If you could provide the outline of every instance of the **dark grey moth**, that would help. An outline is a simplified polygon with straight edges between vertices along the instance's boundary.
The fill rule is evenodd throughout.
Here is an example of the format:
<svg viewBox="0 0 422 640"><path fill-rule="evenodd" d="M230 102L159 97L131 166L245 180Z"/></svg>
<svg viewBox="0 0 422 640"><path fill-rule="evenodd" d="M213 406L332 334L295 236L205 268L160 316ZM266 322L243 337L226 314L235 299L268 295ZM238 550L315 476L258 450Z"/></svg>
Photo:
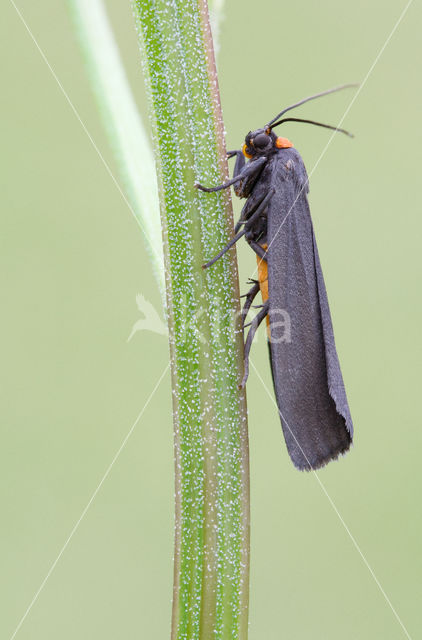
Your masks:
<svg viewBox="0 0 422 640"><path fill-rule="evenodd" d="M245 343L244 377L240 386L246 384L249 368L249 354L254 335L260 323L267 317L270 360L276 399L287 448L294 465L301 470L317 469L347 451L352 443L353 427L336 349L328 301L307 199L308 177L301 157L288 140L277 136L272 128L287 121L304 122L351 134L341 129L313 121L296 118L279 119L286 112L310 100L353 85L344 85L304 99L285 109L263 128L247 134L242 150L228 152L229 157L236 157L234 177L223 184L215 187L196 186L203 191L214 192L233 185L236 195L247 199L236 227L234 237L205 267L209 267L243 236L256 253L258 262L258 279L252 281L242 312L244 327L247 314L257 294L261 291L263 304L252 322Z"/></svg>

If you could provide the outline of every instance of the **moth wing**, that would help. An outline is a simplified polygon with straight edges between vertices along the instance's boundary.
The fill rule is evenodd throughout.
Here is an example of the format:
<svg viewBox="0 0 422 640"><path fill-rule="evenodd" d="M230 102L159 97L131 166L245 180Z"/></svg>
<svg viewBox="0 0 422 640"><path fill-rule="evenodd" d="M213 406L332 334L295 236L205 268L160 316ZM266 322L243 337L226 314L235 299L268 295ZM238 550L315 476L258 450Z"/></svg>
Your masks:
<svg viewBox="0 0 422 640"><path fill-rule="evenodd" d="M317 469L348 450L352 441L353 427L337 354L329 306L307 199L308 186L306 171L299 153L294 149L288 149L279 154L273 174L273 181L276 191L268 207L268 263L270 314L270 356L276 398L288 451L295 466L300 469Z"/></svg>

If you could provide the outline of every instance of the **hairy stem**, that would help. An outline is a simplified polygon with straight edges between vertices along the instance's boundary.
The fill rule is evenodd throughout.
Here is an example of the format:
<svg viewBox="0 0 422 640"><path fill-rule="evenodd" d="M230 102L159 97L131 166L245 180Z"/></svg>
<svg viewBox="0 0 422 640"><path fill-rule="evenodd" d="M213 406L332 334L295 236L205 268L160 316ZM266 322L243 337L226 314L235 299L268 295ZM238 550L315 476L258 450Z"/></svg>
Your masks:
<svg viewBox="0 0 422 640"><path fill-rule="evenodd" d="M231 205L227 193L209 194L197 192L193 183L217 184L228 177L218 88L206 0L136 0L136 8L144 70L151 107L163 230L172 374L175 442L176 506L175 560L172 639L246 639L247 633L249 567L249 484L246 409L244 393L237 388L242 376L243 343L239 320L237 271L234 248L208 271L200 266L223 247L233 231Z"/></svg>

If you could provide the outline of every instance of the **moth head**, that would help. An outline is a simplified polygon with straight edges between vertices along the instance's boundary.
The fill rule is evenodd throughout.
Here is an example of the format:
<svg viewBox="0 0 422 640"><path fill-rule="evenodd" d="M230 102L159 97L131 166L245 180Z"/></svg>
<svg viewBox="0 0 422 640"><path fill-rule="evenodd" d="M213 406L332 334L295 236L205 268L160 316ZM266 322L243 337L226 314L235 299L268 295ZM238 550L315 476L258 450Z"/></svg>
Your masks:
<svg viewBox="0 0 422 640"><path fill-rule="evenodd" d="M291 147L293 145L286 139L277 137L270 127L267 127L248 133L245 138L245 143L242 150L244 154L247 158L251 158L262 155L267 155L281 148Z"/></svg>
<svg viewBox="0 0 422 640"><path fill-rule="evenodd" d="M270 151L273 150L276 137L272 132L270 128L260 129L248 133L245 138L245 143L243 146L243 152L246 157L251 158L258 155L264 155Z"/></svg>

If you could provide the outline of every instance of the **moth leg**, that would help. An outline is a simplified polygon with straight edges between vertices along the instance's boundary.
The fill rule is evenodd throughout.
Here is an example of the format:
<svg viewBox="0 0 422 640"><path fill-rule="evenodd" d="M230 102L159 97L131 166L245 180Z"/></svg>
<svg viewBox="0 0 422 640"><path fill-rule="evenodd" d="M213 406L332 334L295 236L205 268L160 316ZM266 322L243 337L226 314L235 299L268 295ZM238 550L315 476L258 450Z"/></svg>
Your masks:
<svg viewBox="0 0 422 640"><path fill-rule="evenodd" d="M235 232L236 234L243 224L245 224L245 228L249 231L249 230L255 223L258 217L263 213L266 206L275 192L275 190L273 187L268 193L259 200L255 202L253 206L248 209L249 200L243 208L239 219L235 226ZM253 233L249 237L254 238ZM246 237L248 238L248 234Z"/></svg>
<svg viewBox="0 0 422 640"><path fill-rule="evenodd" d="M246 214L248 213L247 208L248 202L247 202L244 207L243 207L239 218L234 228L234 233L236 234L242 227L247 221L249 219L246 217L244 217L244 213L245 209L246 209Z"/></svg>
<svg viewBox="0 0 422 640"><path fill-rule="evenodd" d="M212 259L206 263L202 265L202 268L205 269L211 266L216 262L246 233L246 229L243 229L234 236L216 256Z"/></svg>
<svg viewBox="0 0 422 640"><path fill-rule="evenodd" d="M264 210L268 202L274 193L274 189L273 189L261 200L256 209L251 216L245 223L244 229L238 232L226 245L215 257L208 262L203 265L202 268L207 268L211 266L227 252L242 236L248 233L255 222Z"/></svg>
<svg viewBox="0 0 422 640"><path fill-rule="evenodd" d="M262 260L267 261L267 251L257 242L251 238L247 236L246 235L246 239L248 243L255 252Z"/></svg>
<svg viewBox="0 0 422 640"><path fill-rule="evenodd" d="M234 184L244 179L252 176L260 171L265 163L267 162L267 158L263 156L260 158L243 166L239 173L231 179L220 185L213 187L206 187L198 183L195 183L195 187L205 192L216 192L229 187Z"/></svg>
<svg viewBox="0 0 422 640"><path fill-rule="evenodd" d="M264 304L262 308L250 324L251 327L249 331L245 342L244 351L244 375L242 380L238 388L243 388L245 385L248 377L249 371L249 355L254 336L260 324L264 319L267 315L269 311L269 301L267 300Z"/></svg>
<svg viewBox="0 0 422 640"><path fill-rule="evenodd" d="M256 211L258 206L263 202L265 195L262 198L255 203L253 207L248 208L249 200L248 201L243 208L240 215L239 219L236 224L234 230L235 235L241 228L245 224L251 219L253 213Z"/></svg>
<svg viewBox="0 0 422 640"><path fill-rule="evenodd" d="M244 322L251 306L254 300L260 289L259 281L255 280L254 279L252 288L243 296L246 300L242 309L241 317L242 319L242 327L244 326Z"/></svg>
<svg viewBox="0 0 422 640"><path fill-rule="evenodd" d="M229 157L233 157L235 154L236 158L235 167L234 166L233 176L237 176L241 173L245 166L245 156L241 150L231 151ZM235 194L240 197L242 196L242 183L237 183L234 187Z"/></svg>
<svg viewBox="0 0 422 640"><path fill-rule="evenodd" d="M245 165L245 157L242 151L240 150L235 150L231 151L227 151L228 160L229 159L235 156L236 156L236 160L234 169L233 174L235 176L239 174Z"/></svg>

